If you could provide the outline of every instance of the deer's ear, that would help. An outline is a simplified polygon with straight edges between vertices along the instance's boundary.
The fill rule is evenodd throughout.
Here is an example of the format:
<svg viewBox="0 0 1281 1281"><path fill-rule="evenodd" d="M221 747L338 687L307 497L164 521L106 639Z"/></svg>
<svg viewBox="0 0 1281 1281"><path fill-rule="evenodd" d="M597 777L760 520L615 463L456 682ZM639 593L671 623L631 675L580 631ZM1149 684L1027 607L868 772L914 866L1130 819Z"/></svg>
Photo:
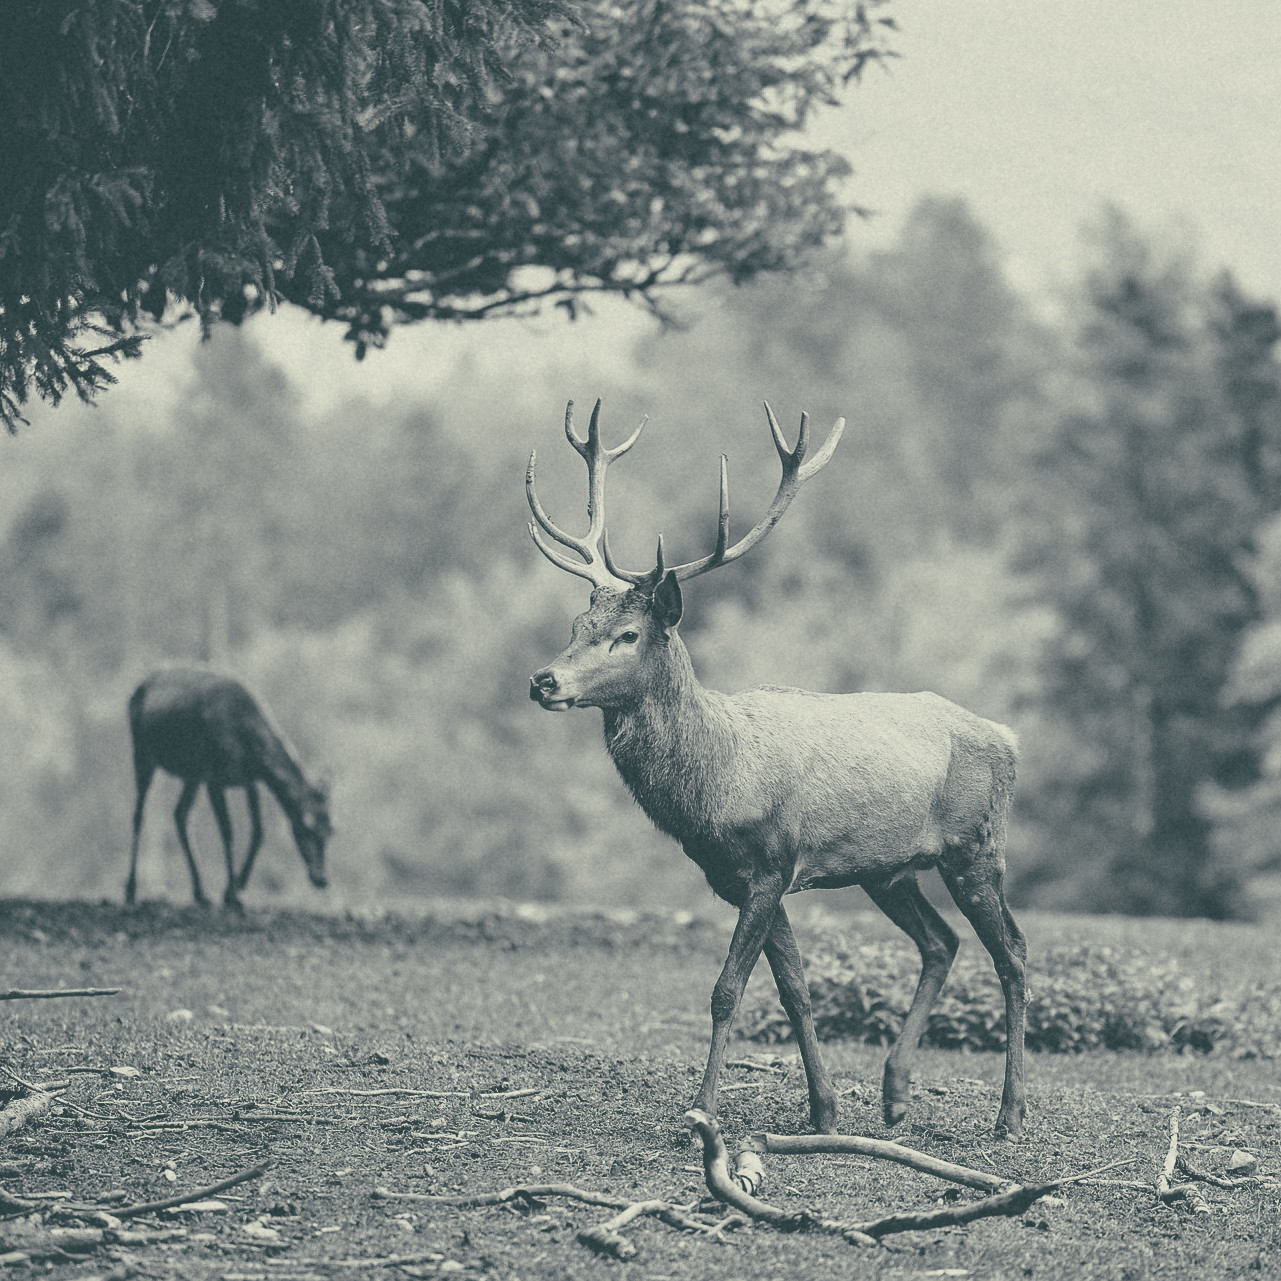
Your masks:
<svg viewBox="0 0 1281 1281"><path fill-rule="evenodd" d="M666 630L675 627L680 621L683 610L682 594L675 572L668 571L654 589L652 605L652 615Z"/></svg>

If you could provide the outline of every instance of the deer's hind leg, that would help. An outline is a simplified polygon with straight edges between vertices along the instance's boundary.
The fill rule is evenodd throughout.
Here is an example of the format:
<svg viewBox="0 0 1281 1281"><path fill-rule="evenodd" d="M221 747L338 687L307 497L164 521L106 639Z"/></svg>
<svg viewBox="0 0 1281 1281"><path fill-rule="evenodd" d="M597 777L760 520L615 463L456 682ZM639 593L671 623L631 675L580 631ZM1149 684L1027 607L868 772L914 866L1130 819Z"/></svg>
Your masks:
<svg viewBox="0 0 1281 1281"><path fill-rule="evenodd" d="M890 1050L884 1069L882 1098L884 1123L890 1127L904 1119L910 1098L911 1063L926 1027L928 1018L949 972L958 947L956 934L925 896L913 875L884 884L863 886L874 903L915 942L921 955L922 967L916 990L899 1036Z"/></svg>
<svg viewBox="0 0 1281 1281"><path fill-rule="evenodd" d="M974 863L962 869L939 867L947 888L991 956L1003 992L1006 1016L1006 1068L1002 1099L995 1130L998 1136L1017 1135L1021 1130L1026 1110L1023 1061L1026 1000L1026 941L1009 910L1003 890L1003 860L997 847L984 845Z"/></svg>
<svg viewBox="0 0 1281 1281"><path fill-rule="evenodd" d="M197 797L200 784L198 781L185 781L174 812L174 816L180 843L189 868L195 902L202 906L207 906L208 900L204 892L188 836L187 825L190 813Z"/></svg>
<svg viewBox="0 0 1281 1281"><path fill-rule="evenodd" d="M227 874L227 885L223 897L224 906L234 911L244 911L238 896L233 844L233 831L224 790L211 784L207 784L207 790L217 823L223 846L225 863Z"/></svg>
<svg viewBox="0 0 1281 1281"><path fill-rule="evenodd" d="M256 784L251 780L245 787L246 801L251 823L250 841L242 867L236 879L236 888L242 892L247 886L253 866L263 841L263 824L260 800Z"/></svg>

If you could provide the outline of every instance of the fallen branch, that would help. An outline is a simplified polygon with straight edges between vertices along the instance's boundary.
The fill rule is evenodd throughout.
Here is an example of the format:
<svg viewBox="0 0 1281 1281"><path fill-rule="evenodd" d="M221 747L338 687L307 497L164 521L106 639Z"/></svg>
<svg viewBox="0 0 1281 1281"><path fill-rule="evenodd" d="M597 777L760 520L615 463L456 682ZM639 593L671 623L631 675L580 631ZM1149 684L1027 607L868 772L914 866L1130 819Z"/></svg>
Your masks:
<svg viewBox="0 0 1281 1281"><path fill-rule="evenodd" d="M1239 1177L1229 1177L1219 1176L1203 1170L1199 1167L1192 1164L1181 1152L1176 1159L1176 1169L1191 1179L1203 1182L1222 1189L1232 1190L1258 1182L1263 1181L1263 1176L1252 1174Z"/></svg>
<svg viewBox="0 0 1281 1281"><path fill-rule="evenodd" d="M98 1228L49 1227L24 1221L5 1226L4 1244L10 1248L1 1258L9 1264L44 1258L87 1253L105 1244L132 1246L153 1244L182 1239L187 1236L186 1228L174 1228L147 1230L132 1230L113 1227Z"/></svg>
<svg viewBox="0 0 1281 1281"><path fill-rule="evenodd" d="M692 1110L684 1115L703 1143L704 1170L708 1187L716 1198L751 1217L783 1231L818 1231L842 1237L853 1244L875 1244L884 1235L906 1231L926 1230L962 1224L984 1217L1020 1215L1036 1201L1062 1186L1088 1178L1119 1163L1038 1185L1015 1185L1002 1192L967 1205L926 1212L896 1214L860 1224L827 1219L807 1210L790 1213L761 1201L749 1193L731 1176L727 1151L716 1122L701 1110Z"/></svg>
<svg viewBox="0 0 1281 1281"><path fill-rule="evenodd" d="M788 1136L764 1133L751 1136L762 1152L781 1154L801 1154L832 1153L853 1154L892 1161L948 1181L984 1191L1006 1190L1016 1185L1014 1181L946 1161L893 1142L857 1136L833 1135L806 1135Z"/></svg>
<svg viewBox="0 0 1281 1281"><path fill-rule="evenodd" d="M0 1139L20 1129L30 1121L47 1113L55 1100L55 1096L48 1092L32 1089L24 1096L13 1099L0 1110Z"/></svg>
<svg viewBox="0 0 1281 1281"><path fill-rule="evenodd" d="M0 1001L78 997L92 997L113 995L119 992L121 988L82 988L76 989L32 990L22 989L11 989L0 992Z"/></svg>
<svg viewBox="0 0 1281 1281"><path fill-rule="evenodd" d="M620 1230L638 1218L648 1215L660 1215L672 1209L669 1203L661 1200L651 1200L631 1203L611 1219L595 1227L580 1231L576 1238L580 1243L598 1252L607 1254L622 1261L634 1258L638 1252L637 1246L621 1234Z"/></svg>
<svg viewBox="0 0 1281 1281"><path fill-rule="evenodd" d="M579 1188L568 1184L516 1185L494 1192L467 1195L439 1195L411 1192L397 1192L380 1186L373 1189L371 1197L377 1200L400 1200L466 1208L476 1208L506 1204L516 1201L531 1201L557 1196L614 1209L623 1209L630 1203L620 1198Z"/></svg>
<svg viewBox="0 0 1281 1281"><path fill-rule="evenodd" d="M1162 1203L1169 1204L1177 1200L1185 1200L1194 1213L1209 1214L1209 1208L1196 1185L1191 1182L1173 1184L1172 1179L1179 1164L1180 1109L1177 1105L1172 1111L1170 1119L1170 1139L1164 1163L1156 1181L1156 1195Z"/></svg>
<svg viewBox="0 0 1281 1281"><path fill-rule="evenodd" d="M370 1194L374 1200L397 1200L464 1208L484 1208L519 1202L530 1204L551 1197L560 1197L625 1212L628 1217L617 1216L600 1226L601 1241L635 1218L644 1215L656 1217L669 1226L683 1230L707 1233L725 1229L725 1221L709 1225L692 1216L691 1207L681 1207L665 1201L630 1202L614 1195L591 1191L567 1184L514 1185L495 1192L466 1195L439 1195L410 1192L398 1192L379 1186ZM589 1229L585 1232L593 1240L583 1240L584 1244L613 1253L613 1247L599 1243L594 1239L597 1229ZM647 1207L635 1211L634 1206Z"/></svg>
<svg viewBox="0 0 1281 1281"><path fill-rule="evenodd" d="M108 1211L116 1218L122 1220L159 1211L214 1196L218 1193L262 1175L271 1165L271 1160L264 1160L258 1164L211 1185L173 1197L158 1201L134 1204Z"/></svg>

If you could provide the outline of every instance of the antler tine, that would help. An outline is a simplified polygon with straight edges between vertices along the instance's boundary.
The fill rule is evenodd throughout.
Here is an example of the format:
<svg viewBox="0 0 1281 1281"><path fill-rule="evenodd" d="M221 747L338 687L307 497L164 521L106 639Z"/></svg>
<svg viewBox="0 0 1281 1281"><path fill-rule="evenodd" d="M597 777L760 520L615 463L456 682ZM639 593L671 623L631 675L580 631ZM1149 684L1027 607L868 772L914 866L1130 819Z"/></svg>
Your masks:
<svg viewBox="0 0 1281 1281"><path fill-rule="evenodd" d="M801 485L829 461L845 428L845 418L839 418L818 452L808 464L802 464L808 445L808 415L803 412L796 446L790 450L770 406L766 403L765 408L768 424L782 464L782 476L777 492L767 511L746 535L731 547L727 546L729 531L729 506L727 458L722 454L720 496L717 543L714 551L703 558L670 568L680 582L736 560L761 541L781 518Z"/></svg>
<svg viewBox="0 0 1281 1281"><path fill-rule="evenodd" d="M609 463L629 450L636 443L649 418L644 418L630 437L612 450L601 445L599 421L602 401L598 398L592 411L586 440L578 436L574 428L572 399L567 403L564 427L567 440L587 463L589 529L582 538L568 534L550 521L537 496L534 485L536 452L531 451L526 480L527 497L534 520L530 525L531 537L542 553L555 565L590 581L597 587L611 585L611 577L631 582L640 580L620 575L611 570L607 553L602 544L606 538L605 529L604 478ZM560 554L540 534L540 530L550 538L578 554L584 561L580 564Z"/></svg>

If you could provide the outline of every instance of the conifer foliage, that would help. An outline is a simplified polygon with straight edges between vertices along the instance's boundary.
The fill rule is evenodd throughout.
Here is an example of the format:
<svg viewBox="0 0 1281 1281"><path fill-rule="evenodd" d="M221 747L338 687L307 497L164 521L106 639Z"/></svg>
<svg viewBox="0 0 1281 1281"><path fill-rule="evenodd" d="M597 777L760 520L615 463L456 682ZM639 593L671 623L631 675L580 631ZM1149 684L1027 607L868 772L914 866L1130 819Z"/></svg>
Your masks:
<svg viewBox="0 0 1281 1281"><path fill-rule="evenodd" d="M6 6L0 72L0 419L12 430L32 394L56 401L70 389L87 400L111 380L110 358L138 353L140 321L186 307L206 325L285 299L346 323L359 351L384 341L393 324L431 317L478 318L554 300L572 309L585 291L617 291L652 305L661 286L724 272L736 279L792 265L798 254L840 228L844 212L836 187L847 168L837 156L787 145L787 136L883 52L890 23L873 3L667 0L292 0L13 0Z"/></svg>

